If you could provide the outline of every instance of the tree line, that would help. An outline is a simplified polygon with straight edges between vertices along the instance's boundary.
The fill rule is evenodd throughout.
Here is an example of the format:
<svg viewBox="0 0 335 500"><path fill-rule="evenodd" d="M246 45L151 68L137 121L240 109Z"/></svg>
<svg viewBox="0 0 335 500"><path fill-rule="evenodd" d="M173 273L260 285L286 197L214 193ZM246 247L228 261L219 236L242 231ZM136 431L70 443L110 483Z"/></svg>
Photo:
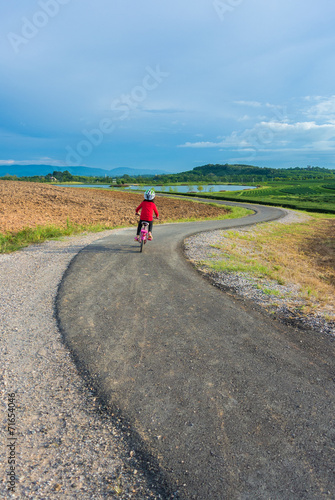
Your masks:
<svg viewBox="0 0 335 500"><path fill-rule="evenodd" d="M335 179L335 170L316 166L285 168L278 169L265 167L259 167L250 165L228 164L208 164L196 167L192 170L174 174L166 174L151 176L142 175L136 176L130 176L126 174L118 177L100 176L86 176L74 175L67 171L54 171L44 176L35 176L25 177L9 176L1 177L1 179L26 181L35 182L57 182L64 183L77 182L90 184L97 183L102 183L120 186L134 183L155 185L181 183L195 184L208 183L237 183L244 184L276 181Z"/></svg>

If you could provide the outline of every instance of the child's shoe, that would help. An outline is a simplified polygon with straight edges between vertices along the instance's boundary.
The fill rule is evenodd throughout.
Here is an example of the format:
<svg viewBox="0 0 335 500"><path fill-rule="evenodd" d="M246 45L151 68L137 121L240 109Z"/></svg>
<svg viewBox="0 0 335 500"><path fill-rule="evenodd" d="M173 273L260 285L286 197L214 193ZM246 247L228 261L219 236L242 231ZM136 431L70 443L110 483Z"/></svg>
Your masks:
<svg viewBox="0 0 335 500"><path fill-rule="evenodd" d="M153 240L153 237L151 233L149 231L148 236L148 240Z"/></svg>
<svg viewBox="0 0 335 500"><path fill-rule="evenodd" d="M133 240L138 242L139 240L139 236L137 236L134 238L135 239Z"/></svg>

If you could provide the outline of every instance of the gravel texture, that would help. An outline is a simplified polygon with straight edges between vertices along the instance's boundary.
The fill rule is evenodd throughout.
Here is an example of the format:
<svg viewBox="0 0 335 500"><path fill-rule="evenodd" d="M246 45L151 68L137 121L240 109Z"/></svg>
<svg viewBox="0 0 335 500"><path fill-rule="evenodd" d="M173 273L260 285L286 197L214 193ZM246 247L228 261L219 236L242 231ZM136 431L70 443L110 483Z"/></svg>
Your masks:
<svg viewBox="0 0 335 500"><path fill-rule="evenodd" d="M215 260L216 256L220 254L219 250L211 246L222 242L224 230L217 230L209 232L203 232L186 239L184 243L185 256L196 266L198 270L208 277L214 285L225 291L242 297L265 309L277 319L285 323L298 327L312 329L319 333L335 335L335 322L326 320L324 316L317 312L313 314L303 314L300 309L306 303L299 295L299 287L293 283L284 285L280 285L271 280L256 278L245 273L215 272L204 265L204 261ZM286 216L275 223L289 224L306 220L310 217L290 210L286 210ZM253 231L253 226L237 230L241 232ZM264 289L274 291L273 295L263 292Z"/></svg>
<svg viewBox="0 0 335 500"><path fill-rule="evenodd" d="M12 254L0 255L1 350L2 427L4 437L2 441L0 498L46 499L51 498L80 499L119 498L145 499L162 497L149 488L146 477L140 472L134 452L128 447L121 429L116 420L112 422L78 373L69 352L63 343L55 318L54 305L58 287L63 274L73 257L85 246L93 241L111 233L107 231L102 233L78 236L32 246ZM8 459L11 448L6 444L15 442L15 465L16 481L15 492L9 492L7 479L9 470ZM14 435L10 437L7 426L8 394L15 393L15 410L9 414L15 416ZM13 436L17 441L9 441Z"/></svg>

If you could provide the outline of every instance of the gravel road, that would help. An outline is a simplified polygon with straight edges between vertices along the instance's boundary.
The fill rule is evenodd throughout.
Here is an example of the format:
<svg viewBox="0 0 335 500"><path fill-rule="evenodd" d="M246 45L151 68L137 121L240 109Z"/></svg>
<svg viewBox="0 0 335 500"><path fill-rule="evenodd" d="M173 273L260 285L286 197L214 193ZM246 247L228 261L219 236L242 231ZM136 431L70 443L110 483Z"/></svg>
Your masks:
<svg viewBox="0 0 335 500"><path fill-rule="evenodd" d="M32 246L12 254L0 256L1 343L0 348L2 385L1 383L2 427L5 437L2 441L0 497L36 499L57 498L74 499L127 498L138 499L161 498L149 489L143 476L137 468L136 459L132 450L128 449L118 428L99 411L99 403L80 377L59 332L54 314L54 303L60 281L71 260L83 247L113 231L108 231L101 233L73 237ZM7 430L7 415L8 393L15 393L15 450L16 458L15 471L17 475L15 493L8 492L8 462L10 437Z"/></svg>

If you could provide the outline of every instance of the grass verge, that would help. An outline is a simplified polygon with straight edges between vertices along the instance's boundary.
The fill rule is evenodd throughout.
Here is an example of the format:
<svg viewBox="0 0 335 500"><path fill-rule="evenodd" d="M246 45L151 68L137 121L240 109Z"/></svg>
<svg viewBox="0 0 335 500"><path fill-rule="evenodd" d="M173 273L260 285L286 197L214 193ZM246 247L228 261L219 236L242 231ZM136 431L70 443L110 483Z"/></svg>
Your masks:
<svg viewBox="0 0 335 500"><path fill-rule="evenodd" d="M73 224L68 219L66 226L64 227L53 225L38 226L31 228L32 227L27 227L17 232L10 233L10 232L4 234L0 233L0 253L9 253L25 247L31 244L42 243L48 240L54 240L65 236L69 236L83 233L84 232L97 232L113 228L101 224L95 225L83 225Z"/></svg>
<svg viewBox="0 0 335 500"><path fill-rule="evenodd" d="M251 210L236 206L226 206L221 204L213 203L208 203L208 205L227 209L228 211L219 216L214 218L212 217L194 217L175 219L165 219L163 223L182 222L189 222L209 220L219 220L239 218L247 216L255 213ZM205 203L203 202L195 202L198 203Z"/></svg>
<svg viewBox="0 0 335 500"><path fill-rule="evenodd" d="M334 319L335 265L335 219L318 215L311 217L305 222L287 224L279 223L269 223L246 229L223 232L219 243L212 246L216 249L216 256L205 262L205 266L217 272L226 272L241 273L260 280L269 280L274 282L278 285L282 285L283 293L287 284L295 284L299 290L299 295L305 302L306 311L312 312L316 307L320 307ZM273 290L264 286L265 294L280 295L280 287Z"/></svg>

